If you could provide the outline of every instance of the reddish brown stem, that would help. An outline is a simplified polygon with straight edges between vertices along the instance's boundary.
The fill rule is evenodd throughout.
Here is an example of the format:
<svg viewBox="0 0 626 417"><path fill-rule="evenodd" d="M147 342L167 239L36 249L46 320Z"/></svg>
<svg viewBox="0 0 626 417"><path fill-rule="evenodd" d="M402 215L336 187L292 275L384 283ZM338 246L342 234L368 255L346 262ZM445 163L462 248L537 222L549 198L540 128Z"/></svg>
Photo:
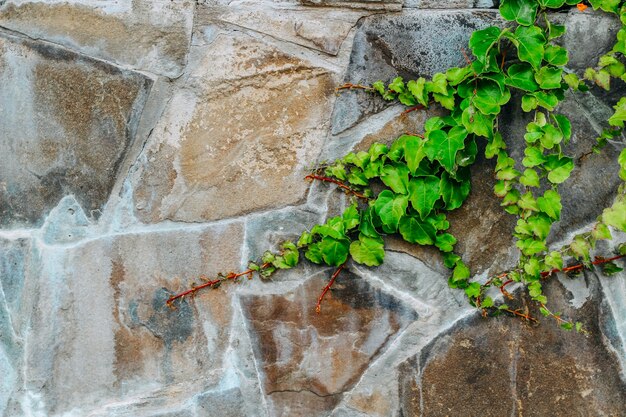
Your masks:
<svg viewBox="0 0 626 417"><path fill-rule="evenodd" d="M318 299L316 307L316 313L320 315L321 309L321 304L325 295L329 291L337 277L344 267L345 263L341 265L340 265L337 270L333 273L329 282L324 288Z"/></svg>
<svg viewBox="0 0 626 417"><path fill-rule="evenodd" d="M550 271L541 272L541 276L545 278L546 277L554 273L561 272L570 272L583 269L586 266L583 264L579 264L561 269L554 269ZM592 262L592 265L599 265L603 264L624 258L626 255L619 255L610 258L606 258L598 257Z"/></svg>
<svg viewBox="0 0 626 417"><path fill-rule="evenodd" d="M424 135L422 134L411 132L405 132L405 135L410 136L414 136L418 137L422 139L424 139Z"/></svg>
<svg viewBox="0 0 626 417"><path fill-rule="evenodd" d="M368 91L372 91L375 90L371 87L358 84L346 83L336 88L337 93L338 92L342 90L351 89L360 89Z"/></svg>
<svg viewBox="0 0 626 417"><path fill-rule="evenodd" d="M198 286L194 286L186 291L182 292L170 297L166 302L167 306L172 306L172 304L175 300L180 299L188 295L192 295L203 288L212 287L221 282L228 280L233 280L246 275L251 275L255 270L249 269L243 272L237 273L231 272L223 278L208 281L205 283ZM270 264L266 263L261 265L261 269L267 268Z"/></svg>
<svg viewBox="0 0 626 417"><path fill-rule="evenodd" d="M351 188L347 186L342 182L332 178L318 175L314 174L310 174L305 177L305 179L317 180L325 182L329 182L335 184L347 192L354 195L359 198L368 199L365 195L359 193Z"/></svg>
<svg viewBox="0 0 626 417"><path fill-rule="evenodd" d="M504 296L509 299L513 299L513 297L504 287L514 282L513 280L508 280L499 287L500 291L503 295Z"/></svg>
<svg viewBox="0 0 626 417"><path fill-rule="evenodd" d="M538 323L538 320L528 314L525 314L518 311L518 310L505 309L503 310L523 319L531 322Z"/></svg>
<svg viewBox="0 0 626 417"><path fill-rule="evenodd" d="M414 111L427 109L426 108L426 107L420 104L420 105L415 106L408 109L402 112L401 115L402 116L406 115Z"/></svg>

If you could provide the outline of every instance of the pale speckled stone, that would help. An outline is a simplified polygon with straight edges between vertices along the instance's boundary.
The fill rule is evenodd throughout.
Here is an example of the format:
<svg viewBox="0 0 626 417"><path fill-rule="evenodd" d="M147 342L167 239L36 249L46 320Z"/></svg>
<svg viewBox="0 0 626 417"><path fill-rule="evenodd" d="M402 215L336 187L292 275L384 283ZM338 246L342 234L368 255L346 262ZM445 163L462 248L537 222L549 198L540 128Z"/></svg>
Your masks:
<svg viewBox="0 0 626 417"><path fill-rule="evenodd" d="M199 221L233 217L251 212L296 204L303 201L309 184L303 180L316 159L324 139L333 91L333 73L245 35L220 35L208 49L203 47L193 51L200 56L196 67L190 69L191 74L186 86L174 95L167 110L154 131L143 156L135 182L134 195L137 215L145 222L157 222L162 220Z"/></svg>
<svg viewBox="0 0 626 417"><path fill-rule="evenodd" d="M37 42L0 32L0 83L4 86L0 91L0 183L0 226L41 225L46 214L64 195L74 194L90 217L97 217L107 200L128 147L132 144L140 115L153 81L143 75L82 56L50 44Z"/></svg>
<svg viewBox="0 0 626 417"><path fill-rule="evenodd" d="M0 10L0 25L10 29L24 33L31 37L44 39L76 49L86 54L161 75L176 77L181 74L186 63L187 52L190 44L195 2L190 0L120 0L108 2L93 0L44 1L32 0L11 0L3 2Z"/></svg>

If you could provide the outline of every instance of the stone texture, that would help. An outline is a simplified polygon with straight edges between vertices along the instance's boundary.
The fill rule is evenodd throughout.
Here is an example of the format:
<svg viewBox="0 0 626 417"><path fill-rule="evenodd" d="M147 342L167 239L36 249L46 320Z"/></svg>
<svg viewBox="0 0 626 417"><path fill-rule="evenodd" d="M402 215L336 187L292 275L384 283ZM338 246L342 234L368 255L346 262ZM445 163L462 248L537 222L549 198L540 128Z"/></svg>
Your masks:
<svg viewBox="0 0 626 417"><path fill-rule="evenodd" d="M103 2L95 0L44 1L32 0L11 0L4 2L0 10L0 26L24 33L33 38L41 38L76 49L93 56L171 77L176 77L180 75L186 62L186 56L190 43L195 3L190 0L156 1L144 0L123 0L112 2Z"/></svg>
<svg viewBox="0 0 626 417"><path fill-rule="evenodd" d="M147 223L166 219L186 221L212 220L240 215L248 212L296 204L304 200L307 184L303 179L309 166L315 161L322 143L334 85L331 72L244 35L221 36L214 41L210 50L198 47L199 62L191 71L186 88L180 90L174 95L166 112L156 128L145 151L134 194L138 216Z"/></svg>
<svg viewBox="0 0 626 417"><path fill-rule="evenodd" d="M400 395L401 399L401 415L423 415L436 416L465 415L469 405L473 414L490 416L513 415L536 415L571 416L573 412L582 416L617 416L626 413L626 386L615 366L616 359L600 333L600 327L603 314L597 289L597 280L590 283L596 296L577 311L567 306L566 293L557 281L552 281L548 292L554 309L581 319L591 334L586 338L583 334L564 333L552 324L545 323L539 327L534 327L509 319L486 319L475 317L465 321L439 337L418 355L401 365ZM536 308L532 307L532 313L538 315Z"/></svg>
<svg viewBox="0 0 626 417"><path fill-rule="evenodd" d="M389 81L399 75L407 79L413 79L419 76L431 76L435 73L454 66L461 66L466 63L462 51L467 48L470 35L474 30L497 24L496 12L486 11L425 11L410 9L398 15L377 15L364 19L355 34L352 52L344 81L354 83L370 84L378 80ZM332 115L332 134L338 134L354 126L367 116L379 112L387 105L381 98L363 93L341 94L337 101Z"/></svg>
<svg viewBox="0 0 626 417"><path fill-rule="evenodd" d="M298 0L303 4L309 6L322 6L339 7L354 8L376 10L381 10L396 11L402 9L403 0Z"/></svg>
<svg viewBox="0 0 626 417"><path fill-rule="evenodd" d="M365 15L366 11L315 9L305 9L269 3L266 7L259 7L258 1L251 1L246 3L239 3L234 7L202 7L196 21L199 26L204 22L216 22L225 23L269 35L273 37L335 56L339 53L340 49L352 29L357 23L358 19Z"/></svg>
<svg viewBox="0 0 626 417"><path fill-rule="evenodd" d="M343 392L349 389L358 379L372 359L385 349L396 334L418 316L398 299L372 287L367 281L344 271L324 300L321 314L315 314L315 302L328 276L322 273L311 278L293 291L282 295L250 295L242 298L244 312L252 330L255 351L263 373L264 391L273 403L273 415L325 415L337 404Z"/></svg>
<svg viewBox="0 0 626 417"><path fill-rule="evenodd" d="M0 145L0 224L4 226L15 225L40 225L44 216L65 195L73 193L90 215L96 217L106 202L125 154L133 140L139 117L152 81L137 73L102 63L49 44L34 42L0 32L0 81L4 87L1 91L0 129L3 133Z"/></svg>
<svg viewBox="0 0 626 417"><path fill-rule="evenodd" d="M53 247L43 249L41 271L34 293L39 294L34 303L30 324L25 381L26 392L19 393L25 398L30 390L39 393L41 408L51 415L81 408L81 414L108 415L121 412L116 402L124 402L123 410L135 410L133 415L151 415L159 410L180 406L193 395L211 387L218 388L224 368L228 367L225 353L229 345L233 312L228 295L235 287L205 292L197 296L193 304L183 301L174 312L164 305L172 290L183 288L204 274L214 275L219 271L238 270L243 228L239 222L218 226L197 228L193 230L132 234L84 242L69 250Z"/></svg>

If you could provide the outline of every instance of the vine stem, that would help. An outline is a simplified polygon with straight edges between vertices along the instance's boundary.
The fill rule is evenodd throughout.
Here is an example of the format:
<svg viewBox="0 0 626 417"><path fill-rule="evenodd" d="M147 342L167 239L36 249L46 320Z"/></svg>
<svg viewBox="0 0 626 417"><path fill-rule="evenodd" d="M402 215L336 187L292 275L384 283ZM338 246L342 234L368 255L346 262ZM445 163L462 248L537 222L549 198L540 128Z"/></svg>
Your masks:
<svg viewBox="0 0 626 417"><path fill-rule="evenodd" d="M317 180L325 182L329 182L335 184L347 192L354 195L359 198L367 200L369 198L364 195L359 193L338 180L328 177L314 174L310 174L305 177L305 179L313 180Z"/></svg>
<svg viewBox="0 0 626 417"><path fill-rule="evenodd" d="M334 283L334 282L339 274L343 269L346 264L345 261L343 264L339 266L337 270L333 273L329 282L324 288L318 299L316 306L316 313L320 315L321 309L321 304L326 294L330 289Z"/></svg>
<svg viewBox="0 0 626 417"><path fill-rule="evenodd" d="M341 90L361 89L367 91L373 91L375 90L371 87L359 84L347 83L344 84L336 88L336 92L343 91Z"/></svg>
<svg viewBox="0 0 626 417"><path fill-rule="evenodd" d="M561 272L569 272L583 269L586 266L583 264L579 264L572 266L561 269L554 269L550 271L545 271L540 274L544 278L554 273ZM603 264L624 258L626 255L620 255L609 258L596 257L592 264L593 265L599 265Z"/></svg>
<svg viewBox="0 0 626 417"><path fill-rule="evenodd" d="M203 288L212 287L224 281L230 280L234 280L242 276L246 275L251 276L254 271L255 270L249 269L245 271L240 273L236 273L232 272L224 277L213 280L208 281L205 283L191 288L185 291L172 296L166 301L166 304L171 307L173 306L173 302L178 299L181 299L188 295L192 295ZM259 268L263 269L268 267L271 263L265 263Z"/></svg>

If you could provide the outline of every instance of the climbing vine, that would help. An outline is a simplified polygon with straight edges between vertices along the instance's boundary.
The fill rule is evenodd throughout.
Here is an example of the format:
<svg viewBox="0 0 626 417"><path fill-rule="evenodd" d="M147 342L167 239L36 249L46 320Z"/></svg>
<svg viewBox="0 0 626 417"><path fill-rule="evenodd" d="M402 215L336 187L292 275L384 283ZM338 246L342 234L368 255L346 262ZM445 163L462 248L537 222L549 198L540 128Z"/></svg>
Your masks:
<svg viewBox="0 0 626 417"><path fill-rule="evenodd" d="M588 6L573 0L501 0L500 13L509 24L502 28L493 26L473 32L469 42L469 54L463 51L468 65L406 82L400 76L388 84L378 81L369 86L349 84L338 87L340 91L357 89L376 94L389 101L399 101L411 111L439 105L447 111L445 116L430 117L424 124L424 134L405 134L389 145L374 143L367 152L350 153L330 164L319 167L306 179L334 184L353 198L352 203L342 214L303 232L297 242L284 242L278 252L267 251L244 272L224 274L169 298L169 306L202 289L257 274L263 278L270 278L276 271L295 267L304 258L313 263L337 268L318 299L317 308L319 313L324 297L348 260L371 267L380 265L385 259L384 235L399 235L409 243L436 247L442 253L445 266L450 269L449 286L464 291L472 305L482 310L484 315L510 314L529 321L537 321L528 312L510 308L505 302L511 295L504 287L517 282L522 284L543 315L551 317L564 329L583 331L581 323L570 321L549 309L542 283L556 272L574 273L598 265L607 276L622 271L615 261L626 256L626 246L618 248L619 253L608 258L590 257L597 241L611 239L611 230L626 231L626 184L620 184L614 204L605 209L591 230L575 236L569 244L551 251L546 241L553 225L560 220L562 204L558 186L567 180L575 166L574 158L565 152L572 135L572 122L557 110L567 90L583 95L593 84L609 91L613 79L626 80L626 68L622 60L626 53L626 6L622 0L590 0L592 8L618 15L622 24L613 49L600 58L595 68L588 68L582 79L566 68L570 54L557 42L567 28L551 21L548 11L574 5L583 12ZM474 280L469 268L455 249L457 240L448 230L447 213L461 207L471 192L470 167L477 157L480 140L484 143L486 159L496 159L494 194L500 199L503 210L517 218L514 235L521 256L517 266L482 283ZM521 95L519 106L533 117L526 127L524 157L518 162L510 156L498 124L498 116L512 97L512 91ZM592 149L581 158L600 152L609 141L621 140L626 119L626 96L614 105L614 111ZM626 153L626 148L619 154L620 178L626 182ZM487 294L493 286L503 294L503 301L497 301ZM564 264L571 259L575 265Z"/></svg>

